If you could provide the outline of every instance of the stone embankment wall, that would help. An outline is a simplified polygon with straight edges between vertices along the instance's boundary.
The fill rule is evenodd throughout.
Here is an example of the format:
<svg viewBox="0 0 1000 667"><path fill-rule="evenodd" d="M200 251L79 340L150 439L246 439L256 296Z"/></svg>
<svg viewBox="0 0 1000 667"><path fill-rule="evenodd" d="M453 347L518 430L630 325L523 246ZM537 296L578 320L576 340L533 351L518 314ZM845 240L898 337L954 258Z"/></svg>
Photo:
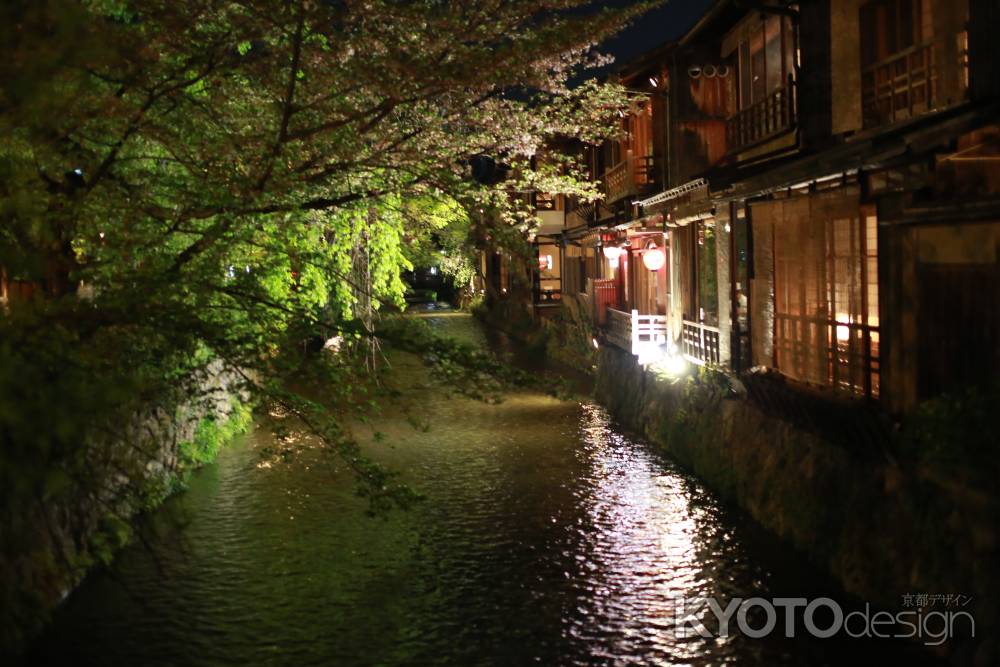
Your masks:
<svg viewBox="0 0 1000 667"><path fill-rule="evenodd" d="M902 611L902 596L909 594L962 594L973 599L963 610L972 612L976 621L976 640L949 643L948 650L960 664L986 664L997 656L995 640L988 638L997 624L1000 511L996 493L964 483L940 470L894 460L890 448L881 447L877 436L866 438L858 426L862 417L838 417L835 405L828 407L829 420L816 419L806 426L776 416L746 396L745 385L720 373L704 373L680 381L659 377L639 366L632 355L612 347L600 348L596 387L597 397L620 422L651 440L725 499L743 509L761 525L795 547L817 566L831 574L848 592L892 612Z"/></svg>
<svg viewBox="0 0 1000 667"><path fill-rule="evenodd" d="M28 507L17 507L15 513L0 520L0 538L5 543L0 553L0 658L8 654L16 659L30 639L42 628L53 608L58 605L94 566L107 562L130 539L133 516L155 507L182 485L185 473L210 459L218 447L248 425L250 417L239 376L213 361L194 378L194 395L174 402L170 407L152 406L116 431L110 442L87 448L84 479L69 477Z"/></svg>
<svg viewBox="0 0 1000 667"><path fill-rule="evenodd" d="M593 325L590 313L590 306L575 295L564 295L562 305L555 317L542 321L543 329L546 335L546 351L549 356L570 367L590 373L594 371L597 358L597 351L593 345Z"/></svg>

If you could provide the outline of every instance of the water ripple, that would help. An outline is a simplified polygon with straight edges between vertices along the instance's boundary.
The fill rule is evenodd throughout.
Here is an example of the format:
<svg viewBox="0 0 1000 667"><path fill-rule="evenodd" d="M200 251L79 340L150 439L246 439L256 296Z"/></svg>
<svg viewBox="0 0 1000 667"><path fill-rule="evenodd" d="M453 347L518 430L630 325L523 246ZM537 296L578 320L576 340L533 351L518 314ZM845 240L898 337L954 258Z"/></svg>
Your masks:
<svg viewBox="0 0 1000 667"><path fill-rule="evenodd" d="M765 593L781 569L755 545L754 533L700 485L650 449L626 436L597 404L560 401L533 393L516 393L496 407L427 393L425 409L433 427L426 433L413 430L404 415L387 410L377 425L389 444L376 446L377 456L428 496L417 508L382 519L368 519L349 479L323 451L306 447L288 462L258 466L272 438L261 429L222 453L217 463L196 474L190 489L154 517L152 548L127 548L110 571L92 575L68 601L33 656L39 664L105 665L268 665L539 664L592 665L841 662L836 651L791 645L788 641L675 637L674 597L749 595ZM437 324L466 335L473 330L466 318L448 317Z"/></svg>

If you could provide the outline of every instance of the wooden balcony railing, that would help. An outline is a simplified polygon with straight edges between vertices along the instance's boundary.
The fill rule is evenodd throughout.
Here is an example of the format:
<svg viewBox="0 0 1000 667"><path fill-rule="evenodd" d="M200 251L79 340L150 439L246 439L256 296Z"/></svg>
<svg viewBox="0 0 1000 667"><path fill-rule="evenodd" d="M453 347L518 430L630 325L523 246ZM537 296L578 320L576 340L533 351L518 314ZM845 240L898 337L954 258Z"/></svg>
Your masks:
<svg viewBox="0 0 1000 667"><path fill-rule="evenodd" d="M796 118L795 82L790 74L784 87L776 90L764 99L741 111L727 120L726 134L727 148L731 151L737 151L753 146L794 127Z"/></svg>
<svg viewBox="0 0 1000 667"><path fill-rule="evenodd" d="M577 203L568 211L567 215L566 226L570 228L588 225L594 220L595 210L595 203L592 202L588 203Z"/></svg>
<svg viewBox="0 0 1000 667"><path fill-rule="evenodd" d="M682 320L681 352L691 362L699 365L720 363L720 347L719 342L720 330L716 327L686 320Z"/></svg>
<svg viewBox="0 0 1000 667"><path fill-rule="evenodd" d="M630 156L606 171L603 179L604 183L605 203L611 203L638 194L644 187L654 183L653 156Z"/></svg>
<svg viewBox="0 0 1000 667"><path fill-rule="evenodd" d="M631 314L608 307L607 314L605 332L608 341L618 347L630 353L632 352Z"/></svg>
<svg viewBox="0 0 1000 667"><path fill-rule="evenodd" d="M869 128L902 120L932 109L937 103L937 70L935 60L936 42L928 42L905 49L862 70L862 102L864 127Z"/></svg>
<svg viewBox="0 0 1000 667"><path fill-rule="evenodd" d="M608 341L618 347L634 355L639 356L646 350L666 343L668 339L667 316L655 314L640 314L636 309L629 312L620 311L608 306L605 333Z"/></svg>

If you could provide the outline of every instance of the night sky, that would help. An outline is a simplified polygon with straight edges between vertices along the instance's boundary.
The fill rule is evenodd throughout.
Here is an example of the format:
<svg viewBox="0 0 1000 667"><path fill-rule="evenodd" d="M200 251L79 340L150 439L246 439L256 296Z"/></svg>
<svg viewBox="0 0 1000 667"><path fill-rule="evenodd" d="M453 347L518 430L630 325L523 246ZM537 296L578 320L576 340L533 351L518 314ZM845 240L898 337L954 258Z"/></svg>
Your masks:
<svg viewBox="0 0 1000 667"><path fill-rule="evenodd" d="M655 9L640 17L629 27L614 38L601 45L601 50L614 55L617 61L610 69L620 67L648 51L682 36L714 2L714 0L668 0L665 5ZM635 3L631 0L613 0L605 3L608 6L624 7Z"/></svg>

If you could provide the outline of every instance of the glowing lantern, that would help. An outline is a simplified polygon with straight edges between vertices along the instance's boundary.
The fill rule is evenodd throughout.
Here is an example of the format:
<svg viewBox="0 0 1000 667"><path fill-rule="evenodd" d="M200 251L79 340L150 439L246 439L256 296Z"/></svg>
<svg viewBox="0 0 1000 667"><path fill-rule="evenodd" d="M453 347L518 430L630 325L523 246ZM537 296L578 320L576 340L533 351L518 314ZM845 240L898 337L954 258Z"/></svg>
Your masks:
<svg viewBox="0 0 1000 667"><path fill-rule="evenodd" d="M603 248L603 256L608 259L611 268L617 268L619 263L619 259L623 252L622 248L612 245L608 245Z"/></svg>
<svg viewBox="0 0 1000 667"><path fill-rule="evenodd" d="M657 271L665 265L665 253L658 247L654 246L643 253L643 262L646 268L651 271Z"/></svg>

